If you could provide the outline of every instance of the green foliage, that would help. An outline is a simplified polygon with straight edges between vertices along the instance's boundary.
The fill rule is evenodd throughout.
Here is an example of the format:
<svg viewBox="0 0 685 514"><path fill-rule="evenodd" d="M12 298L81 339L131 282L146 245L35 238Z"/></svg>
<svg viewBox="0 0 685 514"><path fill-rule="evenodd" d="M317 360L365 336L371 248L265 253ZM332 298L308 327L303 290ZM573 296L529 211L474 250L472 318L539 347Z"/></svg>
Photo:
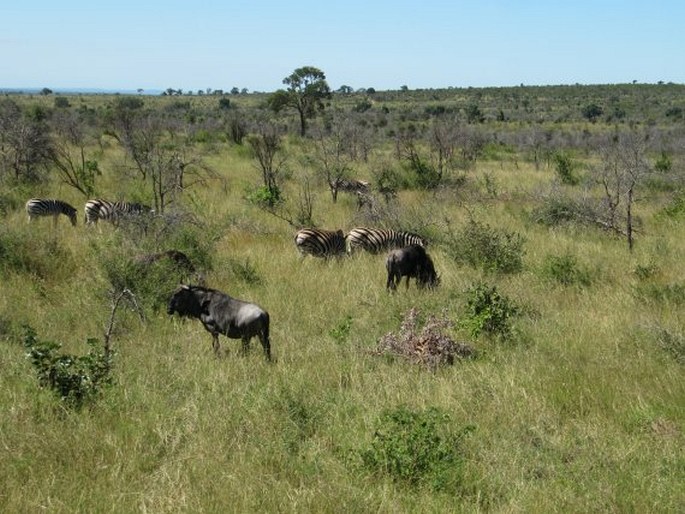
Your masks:
<svg viewBox="0 0 685 514"><path fill-rule="evenodd" d="M574 173L576 166L571 156L567 152L557 151L552 156L556 172L562 183L569 185L577 185L580 180Z"/></svg>
<svg viewBox="0 0 685 514"><path fill-rule="evenodd" d="M27 326L25 330L24 345L27 351L27 357L35 369L40 385L50 389L56 393L65 404L71 407L78 408L95 399L100 395L104 387L112 383L111 371L113 362L111 352L100 351L97 347L99 341L90 337L86 342L90 349L87 354L79 356L60 353L61 343L48 341L39 341L33 328Z"/></svg>
<svg viewBox="0 0 685 514"><path fill-rule="evenodd" d="M346 315L336 326L329 331L329 335L336 343L341 344L345 342L348 338L351 330L353 318L349 315Z"/></svg>
<svg viewBox="0 0 685 514"><path fill-rule="evenodd" d="M591 282L591 276L589 271L578 263L577 259L574 255L566 253L562 255L548 255L543 265L543 275L549 279L564 285L569 285L588 286Z"/></svg>
<svg viewBox="0 0 685 514"><path fill-rule="evenodd" d="M272 208L284 202L284 199L278 186L271 187L264 186L260 186L248 192L246 198L249 202L257 206L265 208Z"/></svg>
<svg viewBox="0 0 685 514"><path fill-rule="evenodd" d="M657 172L664 173L669 173L672 169L673 164L671 156L665 152L661 152L655 163L654 168Z"/></svg>
<svg viewBox="0 0 685 514"><path fill-rule="evenodd" d="M247 259L242 262L231 258L230 263L230 268L234 275L238 277L242 281L247 284L254 285L260 285L264 283L264 281L256 267Z"/></svg>
<svg viewBox="0 0 685 514"><path fill-rule="evenodd" d="M598 105L594 103L591 103L582 108L582 114L584 118L594 123L604 112L602 108Z"/></svg>
<svg viewBox="0 0 685 514"><path fill-rule="evenodd" d="M487 271L493 271L507 274L519 272L523 268L524 238L517 233L496 229L487 224L471 219L461 231L449 234L447 242L448 252L455 261L468 263L472 266L481 268Z"/></svg>
<svg viewBox="0 0 685 514"><path fill-rule="evenodd" d="M660 348L661 348L670 355L678 362L685 365L685 334L681 331L673 330L659 325L654 331L655 338Z"/></svg>
<svg viewBox="0 0 685 514"><path fill-rule="evenodd" d="M434 406L423 410L412 410L405 406L400 406L384 412L377 421L370 447L359 452L363 463L372 472L388 476L397 481L406 483L412 486L427 486L435 490L447 490L454 491L459 488L463 480L463 457L460 447L461 439L474 428L466 427L459 435L450 434L448 428L450 416Z"/></svg>
<svg viewBox="0 0 685 514"><path fill-rule="evenodd" d="M71 275L76 267L73 257L60 240L53 238L43 239L39 233L26 235L14 227L7 225L0 225L0 274L11 272L27 273L42 278L50 277L59 278ZM43 221L48 222L43 224L47 230L52 229L50 220L36 220L35 225Z"/></svg>
<svg viewBox="0 0 685 514"><path fill-rule="evenodd" d="M484 332L489 335L496 336L503 340L509 339L512 334L512 318L519 314L519 308L508 298L498 292L496 287L481 283L466 291L467 301L465 317L461 322L462 326L470 331L472 336L476 337Z"/></svg>
<svg viewBox="0 0 685 514"><path fill-rule="evenodd" d="M685 217L685 191L681 191L676 194L669 204L660 211L658 215L661 217L665 217L673 219L677 219Z"/></svg>
<svg viewBox="0 0 685 514"><path fill-rule="evenodd" d="M637 298L645 302L650 301L664 304L681 305L685 305L685 283L676 283L664 284L650 282L641 284L635 287L635 294Z"/></svg>

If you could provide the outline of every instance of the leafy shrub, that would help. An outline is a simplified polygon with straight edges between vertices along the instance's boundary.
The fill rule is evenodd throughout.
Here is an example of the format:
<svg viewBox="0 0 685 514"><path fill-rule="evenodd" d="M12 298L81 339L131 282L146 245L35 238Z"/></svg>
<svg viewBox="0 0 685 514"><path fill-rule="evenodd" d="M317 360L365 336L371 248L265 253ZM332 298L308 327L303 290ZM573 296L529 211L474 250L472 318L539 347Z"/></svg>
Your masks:
<svg viewBox="0 0 685 514"><path fill-rule="evenodd" d="M79 408L85 403L94 399L99 395L104 387L112 383L112 356L111 352L97 350L98 340L91 338L86 341L90 348L87 354L80 356L59 353L61 346L59 342L39 341L34 330L27 326L25 330L24 345L27 351L27 356L36 370L40 386L52 389L68 406Z"/></svg>
<svg viewBox="0 0 685 514"><path fill-rule="evenodd" d="M661 272L659 266L653 263L649 263L644 265L639 264L634 268L633 272L636 277L641 280L647 280L656 276Z"/></svg>
<svg viewBox="0 0 685 514"><path fill-rule="evenodd" d="M658 217L667 217L673 219L681 218L685 216L685 192L682 191L676 195L670 203L659 212Z"/></svg>
<svg viewBox="0 0 685 514"><path fill-rule="evenodd" d="M574 173L576 166L571 157L568 153L558 151L554 153L552 157L556 171L562 183L569 185L576 185L579 183L579 179Z"/></svg>
<svg viewBox="0 0 685 514"><path fill-rule="evenodd" d="M672 160L670 156L666 153L662 152L656 161L654 167L656 171L663 173L667 173L671 171L672 167Z"/></svg>
<svg viewBox="0 0 685 514"><path fill-rule="evenodd" d="M352 316L346 315L334 328L329 331L329 335L339 344L340 344L346 341L349 335L351 329L352 323Z"/></svg>
<svg viewBox="0 0 685 514"><path fill-rule="evenodd" d="M564 196L553 195L544 199L542 203L532 211L531 216L532 220L538 223L549 226L557 226L566 223L579 220L579 208L578 204L574 199Z"/></svg>
<svg viewBox="0 0 685 514"><path fill-rule="evenodd" d="M455 357L461 359L475 356L475 350L469 345L456 342L442 332L452 325L444 316L439 318L431 315L420 330L418 326L418 312L417 308L412 308L405 315L398 333L389 333L380 338L376 354L385 354L396 355L406 359L411 362L424 364L433 369L442 364L453 364Z"/></svg>
<svg viewBox="0 0 685 514"><path fill-rule="evenodd" d="M284 201L284 199L279 188L275 187L260 186L248 192L246 198L251 203L260 207L272 208Z"/></svg>
<svg viewBox="0 0 685 514"><path fill-rule="evenodd" d="M512 334L512 323L511 319L519 313L519 308L510 300L498 292L496 286L489 286L485 284L479 284L467 290L467 306L465 319L461 322L462 326L469 330L472 336L476 337L484 332L488 334L497 336L503 340L509 339Z"/></svg>
<svg viewBox="0 0 685 514"><path fill-rule="evenodd" d="M390 476L393 480L405 482L413 486L426 485L436 490L458 487L462 483L463 469L463 457L460 452L460 444L463 437L474 428L467 427L458 435L449 434L446 426L450 420L449 415L434 407L416 411L400 406L383 413L377 421L370 447L360 452L363 465L374 472Z"/></svg>
<svg viewBox="0 0 685 514"><path fill-rule="evenodd" d="M546 259L543 268L543 274L550 279L564 285L571 285L588 286L591 282L591 276L588 270L578 264L576 257L570 254L565 254L559 256L549 255Z"/></svg>
<svg viewBox="0 0 685 514"><path fill-rule="evenodd" d="M255 285L259 285L263 283L263 280L255 266L247 258L243 263L232 258L229 262L230 268L234 275L247 284Z"/></svg>
<svg viewBox="0 0 685 514"><path fill-rule="evenodd" d="M524 252L523 248L524 238L517 233L496 229L472 219L461 231L455 234L451 234L447 242L449 254L458 262L464 262L476 267L480 267L488 271L494 271L504 273L515 273L522 269Z"/></svg>
<svg viewBox="0 0 685 514"><path fill-rule="evenodd" d="M681 283L664 284L654 283L645 283L637 286L635 290L635 294L637 298L643 301L653 301L661 303L669 303L675 305L681 305L685 304L685 284Z"/></svg>
<svg viewBox="0 0 685 514"><path fill-rule="evenodd" d="M163 259L150 263L143 263L116 253L112 252L101 256L101 262L102 268L114 292L129 290L137 298L141 305L156 312L165 307L169 298L182 279L182 275L174 262L168 259Z"/></svg>
<svg viewBox="0 0 685 514"><path fill-rule="evenodd" d="M10 271L32 274L42 278L62 276L71 277L76 267L75 263L70 252L57 239L41 237L39 233L26 235L16 231L9 227L0 227L0 273Z"/></svg>
<svg viewBox="0 0 685 514"><path fill-rule="evenodd" d="M685 364L685 335L681 332L676 332L664 327L658 327L655 334L656 340L659 346L681 364Z"/></svg>

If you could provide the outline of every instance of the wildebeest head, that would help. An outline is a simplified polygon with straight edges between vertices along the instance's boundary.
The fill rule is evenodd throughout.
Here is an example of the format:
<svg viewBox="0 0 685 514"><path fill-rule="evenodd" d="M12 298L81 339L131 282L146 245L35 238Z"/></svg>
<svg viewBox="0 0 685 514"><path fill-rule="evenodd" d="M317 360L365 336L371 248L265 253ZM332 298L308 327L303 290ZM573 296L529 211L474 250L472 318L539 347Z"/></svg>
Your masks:
<svg viewBox="0 0 685 514"><path fill-rule="evenodd" d="M417 283L420 288L425 286L432 289L440 285L440 278L436 271L432 260L429 255L425 255L425 260L422 265L417 277Z"/></svg>
<svg viewBox="0 0 685 514"><path fill-rule="evenodd" d="M168 305L167 312L170 315L177 313L184 316L199 318L203 311L203 307L200 300L191 286L186 285L182 285L175 290L171 297Z"/></svg>

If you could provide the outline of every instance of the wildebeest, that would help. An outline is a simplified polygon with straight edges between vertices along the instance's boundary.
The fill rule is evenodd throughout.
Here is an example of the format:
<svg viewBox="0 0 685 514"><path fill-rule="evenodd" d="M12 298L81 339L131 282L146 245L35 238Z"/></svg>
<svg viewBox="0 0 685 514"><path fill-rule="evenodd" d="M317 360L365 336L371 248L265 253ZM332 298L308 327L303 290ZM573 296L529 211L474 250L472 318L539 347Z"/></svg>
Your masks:
<svg viewBox="0 0 685 514"><path fill-rule="evenodd" d="M257 305L233 298L217 290L200 286L180 285L173 294L169 302L167 313L171 315L178 312L181 316L196 318L200 320L207 331L212 334L214 352L218 355L220 348L218 337L220 333L231 339L242 339L243 352L248 351L250 339L255 336L259 337L261 343L267 359L271 360L269 333L269 314Z"/></svg>
<svg viewBox="0 0 685 514"><path fill-rule="evenodd" d="M414 244L403 248L390 251L386 260L386 268L388 274L386 288L389 290L396 290L396 286L400 283L403 276L407 277L406 282L406 286L408 290L410 278L415 278L418 287L436 287L439 283L439 278L435 270L433 262L422 246Z"/></svg>

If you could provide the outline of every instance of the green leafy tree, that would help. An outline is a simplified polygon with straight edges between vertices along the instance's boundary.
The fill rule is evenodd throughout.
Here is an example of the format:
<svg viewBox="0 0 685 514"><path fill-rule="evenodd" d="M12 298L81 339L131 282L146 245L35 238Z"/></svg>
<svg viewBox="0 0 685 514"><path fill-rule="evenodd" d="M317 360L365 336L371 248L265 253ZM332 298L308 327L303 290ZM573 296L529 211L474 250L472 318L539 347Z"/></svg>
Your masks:
<svg viewBox="0 0 685 514"><path fill-rule="evenodd" d="M324 109L324 101L331 97L331 91L326 79L324 72L314 67L307 66L296 69L290 76L283 79L283 83L288 86L287 89L281 89L272 94L268 101L270 107L277 112L287 107L295 108L299 114L300 124L300 133L303 137L306 132L307 120L312 118L320 111Z"/></svg>

